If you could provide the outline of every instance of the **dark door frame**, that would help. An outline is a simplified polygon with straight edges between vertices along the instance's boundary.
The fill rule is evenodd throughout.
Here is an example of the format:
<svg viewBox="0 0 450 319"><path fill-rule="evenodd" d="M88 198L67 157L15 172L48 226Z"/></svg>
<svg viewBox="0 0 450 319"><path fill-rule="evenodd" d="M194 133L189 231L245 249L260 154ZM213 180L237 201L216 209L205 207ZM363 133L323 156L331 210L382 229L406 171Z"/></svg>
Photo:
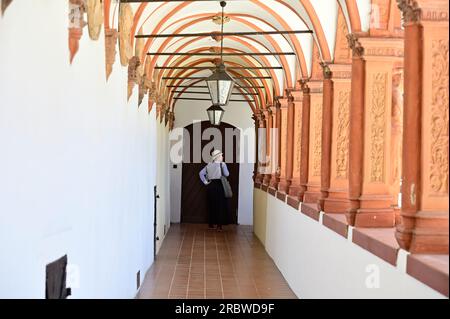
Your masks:
<svg viewBox="0 0 450 319"><path fill-rule="evenodd" d="M181 202L180 223L207 223L206 202L206 189L201 182L198 174L202 168L207 164L205 163L192 163L194 156L193 152L194 146L192 142L194 125L198 125L198 123L194 123L183 127L186 131L191 133L190 139L189 152L190 160L186 163L185 137L183 135L183 161L181 167L182 171L181 184ZM233 137L233 144L234 151L232 163L227 163L230 173L229 181L233 189L233 198L229 200L229 204L231 217L231 223L238 224L239 190L239 181L240 171L239 154L235 154L239 146L242 131L233 125L223 122L220 127L223 134L227 128L239 130L239 137ZM201 137L205 130L213 126L207 121L201 121ZM204 148L212 140L201 140L201 152ZM186 210L201 212L195 216L190 214L186 214ZM222 147L225 148L225 134L222 135ZM186 185L189 185L189 193L186 192ZM221 150L226 153L225 149ZM225 155L225 161L227 156Z"/></svg>

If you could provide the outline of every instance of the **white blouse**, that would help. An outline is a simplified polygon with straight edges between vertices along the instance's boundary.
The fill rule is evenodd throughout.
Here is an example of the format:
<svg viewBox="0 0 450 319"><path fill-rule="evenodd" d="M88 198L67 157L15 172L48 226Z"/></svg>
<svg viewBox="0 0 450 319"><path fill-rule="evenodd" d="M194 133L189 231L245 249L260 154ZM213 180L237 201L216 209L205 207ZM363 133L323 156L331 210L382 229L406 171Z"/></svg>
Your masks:
<svg viewBox="0 0 450 319"><path fill-rule="evenodd" d="M222 175L226 177L230 176L229 175L229 172L226 163L223 163L213 162L208 164L201 170L199 174L200 178L205 185L209 184L211 180L218 179L220 179Z"/></svg>

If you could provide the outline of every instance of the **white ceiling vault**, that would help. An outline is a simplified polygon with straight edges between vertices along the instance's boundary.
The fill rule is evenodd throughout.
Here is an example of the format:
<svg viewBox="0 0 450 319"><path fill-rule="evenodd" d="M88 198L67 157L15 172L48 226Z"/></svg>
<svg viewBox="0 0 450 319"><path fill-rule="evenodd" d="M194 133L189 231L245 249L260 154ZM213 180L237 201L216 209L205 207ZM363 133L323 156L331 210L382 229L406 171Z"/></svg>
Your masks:
<svg viewBox="0 0 450 319"><path fill-rule="evenodd" d="M271 104L276 96L282 96L285 89L298 87L298 79L311 77L314 47L317 46L321 61L333 62L339 14L343 15L348 32L357 31L368 31L370 15L371 0L229 0L225 9L226 21L223 32L284 31L309 30L313 33L240 36L228 36L224 38L224 53L250 53L292 52L296 55L232 56L224 57L225 65L235 68L229 71L234 77L272 77L268 79L246 79L237 81L239 85L261 87L256 89L246 88L237 89L243 92L259 93L257 96L246 97L254 111ZM204 84L197 80L179 79L179 77L206 77L211 74L211 70L198 67L209 67L213 68L216 57L192 55L183 56L147 55L147 53L205 53L220 49L220 39L203 36L135 39L135 35L220 32L221 25L213 21L213 16L220 17L221 12L220 1L216 0L204 1L160 1L121 3L116 0L110 0L109 9L110 28L119 28L120 7L127 6L132 9L133 17L130 38L132 48L139 45L141 65L145 66L145 73L153 79L159 93L164 95L172 108L176 103L173 97L182 96L182 93L170 93L171 90L186 90L187 85L199 86ZM183 67L184 69L163 69L166 67ZM277 69L261 69L261 67L277 67ZM176 77L177 79L165 79L166 77ZM187 67L196 67L198 69L186 69Z"/></svg>

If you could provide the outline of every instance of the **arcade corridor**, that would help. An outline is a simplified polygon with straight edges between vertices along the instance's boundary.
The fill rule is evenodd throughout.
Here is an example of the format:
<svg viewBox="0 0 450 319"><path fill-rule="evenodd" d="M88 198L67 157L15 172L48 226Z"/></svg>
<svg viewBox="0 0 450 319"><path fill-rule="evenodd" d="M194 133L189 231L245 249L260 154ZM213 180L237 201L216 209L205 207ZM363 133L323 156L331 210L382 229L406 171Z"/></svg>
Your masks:
<svg viewBox="0 0 450 319"><path fill-rule="evenodd" d="M155 298L273 298L313 299L358 298L404 298L449 299L449 0L175 0L0 0L0 298L112 299ZM230 203L232 225L222 234L205 229L212 201L207 202L207 183L200 179L199 171L214 160L212 148L225 157L231 194L224 202L227 185L221 165L213 173L215 192L220 203Z"/></svg>

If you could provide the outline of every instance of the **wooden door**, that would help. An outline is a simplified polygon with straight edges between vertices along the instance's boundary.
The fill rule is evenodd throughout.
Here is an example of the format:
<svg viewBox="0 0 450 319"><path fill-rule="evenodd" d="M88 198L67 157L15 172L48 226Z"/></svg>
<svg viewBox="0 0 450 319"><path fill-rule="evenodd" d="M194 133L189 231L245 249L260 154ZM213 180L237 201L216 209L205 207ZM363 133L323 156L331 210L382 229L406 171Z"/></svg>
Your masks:
<svg viewBox="0 0 450 319"><path fill-rule="evenodd" d="M181 223L208 223L207 199L206 188L199 178L199 172L204 168L207 163L207 159L194 153L194 149L204 151L205 147L210 148L213 137L207 140L202 140L200 145L199 137L203 136L204 131L210 128L216 128L220 130L221 141L221 145L213 147L220 148L224 154L224 159L227 164L230 174L228 178L233 191L233 198L229 199L229 205L231 218L230 222L237 225L238 217L239 171L239 156L238 152L239 136L236 135L232 138L226 138L226 130L235 130L234 126L224 123L219 126L213 126L208 122L195 123L195 125L201 125L201 135L199 136L194 136L194 124L186 127L186 132L190 138L185 139L182 173ZM233 154L226 154L226 149L233 150ZM200 159L200 163L195 163L195 158ZM226 142L231 144L226 147ZM199 144L196 148L195 143Z"/></svg>

